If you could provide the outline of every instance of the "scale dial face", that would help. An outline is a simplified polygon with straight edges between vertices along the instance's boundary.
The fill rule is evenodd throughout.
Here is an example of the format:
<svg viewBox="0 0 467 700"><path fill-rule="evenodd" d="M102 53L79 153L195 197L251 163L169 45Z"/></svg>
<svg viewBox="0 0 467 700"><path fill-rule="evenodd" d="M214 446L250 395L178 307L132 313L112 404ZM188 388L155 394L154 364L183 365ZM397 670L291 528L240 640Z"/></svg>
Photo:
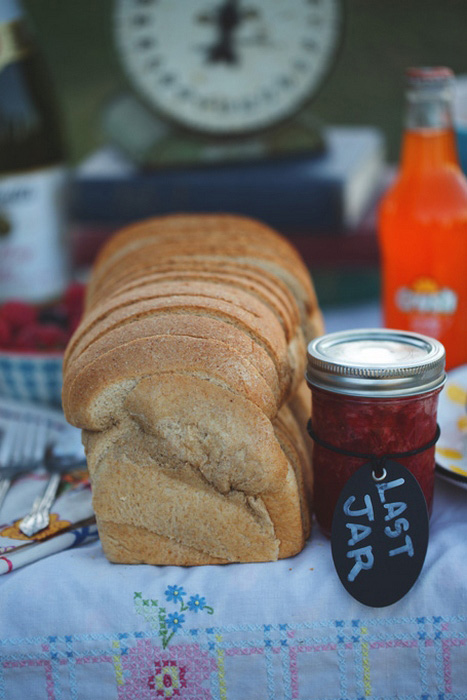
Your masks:
<svg viewBox="0 0 467 700"><path fill-rule="evenodd" d="M116 0L115 27L117 46L127 74L133 86L158 113L183 126L205 134L232 135L261 131L291 116L312 98L333 64L343 34L343 7L340 0Z"/></svg>

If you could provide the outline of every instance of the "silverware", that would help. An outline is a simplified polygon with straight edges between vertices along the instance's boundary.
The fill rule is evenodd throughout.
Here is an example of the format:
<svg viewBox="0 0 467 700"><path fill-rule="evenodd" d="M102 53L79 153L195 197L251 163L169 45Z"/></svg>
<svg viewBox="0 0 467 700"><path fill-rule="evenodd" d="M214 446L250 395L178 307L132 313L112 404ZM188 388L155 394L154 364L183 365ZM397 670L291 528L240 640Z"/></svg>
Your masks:
<svg viewBox="0 0 467 700"><path fill-rule="evenodd" d="M34 415L26 413L4 423L1 428L2 434L0 445L0 507L1 507L12 482L15 477L23 473L36 469L42 462L46 445L48 428L47 422Z"/></svg>
<svg viewBox="0 0 467 700"><path fill-rule="evenodd" d="M82 451L80 453L72 452L65 452L56 445L52 444L47 447L44 457L43 465L51 475L42 494L36 498L29 513L23 518L19 524L20 531L27 536L30 537L48 527L50 520L50 512L56 497L61 480L63 474L73 469L86 465L86 460Z"/></svg>
<svg viewBox="0 0 467 700"><path fill-rule="evenodd" d="M4 558L0 558L0 575L9 573L38 560L69 548L82 545L92 541L98 538L98 534L95 517L91 517L72 524L69 527L39 541L34 541L25 543L8 552L8 559Z"/></svg>

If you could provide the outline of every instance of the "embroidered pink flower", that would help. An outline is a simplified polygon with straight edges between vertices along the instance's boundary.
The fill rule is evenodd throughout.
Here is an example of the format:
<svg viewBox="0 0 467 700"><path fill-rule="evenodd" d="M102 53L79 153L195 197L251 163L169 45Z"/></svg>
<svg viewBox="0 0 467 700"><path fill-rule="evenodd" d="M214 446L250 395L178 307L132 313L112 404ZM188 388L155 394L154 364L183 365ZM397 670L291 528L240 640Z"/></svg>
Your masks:
<svg viewBox="0 0 467 700"><path fill-rule="evenodd" d="M217 673L217 666L215 658L197 644L175 644L164 650L152 640L139 638L134 647L130 647L120 657L122 670L121 683L118 687L118 700L151 700L175 698L205 700L211 700L210 678L213 673Z"/></svg>
<svg viewBox="0 0 467 700"><path fill-rule="evenodd" d="M174 660L160 661L155 663L155 674L149 677L148 682L149 689L156 691L156 696L168 698L170 697L181 696L181 689L187 687L185 675L185 666L179 666Z"/></svg>

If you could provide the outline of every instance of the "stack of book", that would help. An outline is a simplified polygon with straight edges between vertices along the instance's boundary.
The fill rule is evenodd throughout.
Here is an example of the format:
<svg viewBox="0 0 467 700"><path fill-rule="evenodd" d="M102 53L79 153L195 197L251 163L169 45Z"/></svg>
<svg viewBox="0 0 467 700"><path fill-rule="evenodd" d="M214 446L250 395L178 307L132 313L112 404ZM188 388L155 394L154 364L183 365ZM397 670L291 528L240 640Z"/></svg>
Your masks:
<svg viewBox="0 0 467 700"><path fill-rule="evenodd" d="M73 247L77 266L88 266L107 237L126 223L152 216L181 212L230 212L256 217L287 236L301 252L314 277L322 305L338 301L344 286L344 298L349 298L348 274L355 277L353 288L357 296L377 292L379 264L375 214L379 198L387 183L384 137L378 129L371 127L342 127L325 128L324 137L326 148L319 154L299 154L237 162L143 169L135 164L114 146L102 147L76 168L72 197ZM362 286L362 269L368 270L371 280Z"/></svg>

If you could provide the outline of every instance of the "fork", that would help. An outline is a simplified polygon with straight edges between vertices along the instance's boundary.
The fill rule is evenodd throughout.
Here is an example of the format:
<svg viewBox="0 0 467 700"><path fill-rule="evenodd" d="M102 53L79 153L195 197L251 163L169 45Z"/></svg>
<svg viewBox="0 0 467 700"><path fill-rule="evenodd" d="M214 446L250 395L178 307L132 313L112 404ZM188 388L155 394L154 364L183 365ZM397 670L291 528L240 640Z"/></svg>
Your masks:
<svg viewBox="0 0 467 700"><path fill-rule="evenodd" d="M47 438L47 422L31 414L25 415L3 423L2 430L2 437L0 445L0 507L1 507L12 482L15 477L22 473L32 471L41 464L44 456Z"/></svg>
<svg viewBox="0 0 467 700"><path fill-rule="evenodd" d="M87 465L85 457L80 454L62 454L54 451L54 444L49 444L46 449L43 462L44 466L50 474L47 484L42 494L35 499L29 513L20 521L19 526L20 531L27 536L31 537L42 530L48 527L50 520L50 512L56 497L61 480L63 474L79 467Z"/></svg>

